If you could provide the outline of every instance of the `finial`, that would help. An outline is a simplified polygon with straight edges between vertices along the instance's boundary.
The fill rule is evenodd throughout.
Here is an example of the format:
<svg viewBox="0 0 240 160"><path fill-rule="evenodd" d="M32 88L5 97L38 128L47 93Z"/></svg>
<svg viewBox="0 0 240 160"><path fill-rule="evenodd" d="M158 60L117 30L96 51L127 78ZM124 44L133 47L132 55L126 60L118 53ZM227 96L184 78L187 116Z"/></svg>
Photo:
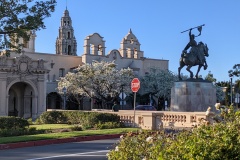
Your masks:
<svg viewBox="0 0 240 160"><path fill-rule="evenodd" d="M132 31L130 27L129 33L132 34Z"/></svg>

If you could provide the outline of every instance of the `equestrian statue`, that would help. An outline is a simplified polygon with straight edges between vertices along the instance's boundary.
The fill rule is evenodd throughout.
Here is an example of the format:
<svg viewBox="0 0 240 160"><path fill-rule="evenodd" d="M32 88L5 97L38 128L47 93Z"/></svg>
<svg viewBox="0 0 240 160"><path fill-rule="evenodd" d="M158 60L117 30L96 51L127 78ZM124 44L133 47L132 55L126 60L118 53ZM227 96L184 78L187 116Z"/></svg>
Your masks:
<svg viewBox="0 0 240 160"><path fill-rule="evenodd" d="M181 73L181 69L185 66L187 66L186 70L190 73L190 78L193 78L193 72L190 70L192 66L197 66L198 64L198 68L195 78L198 79L198 74L201 68L204 67L204 70L206 70L208 66L205 57L209 57L207 44L205 44L202 42L197 43L195 40L195 37L197 37L201 35L202 26L204 26L204 24L202 25L197 27L191 28L185 31L181 32L182 33L188 31L189 31L189 36L190 40L182 52L180 60L180 65L178 69L178 74L179 80L182 80ZM192 33L192 29L195 29L193 28L198 28L199 34L200 35L196 36L193 34ZM190 49L189 51L188 53L188 49Z"/></svg>

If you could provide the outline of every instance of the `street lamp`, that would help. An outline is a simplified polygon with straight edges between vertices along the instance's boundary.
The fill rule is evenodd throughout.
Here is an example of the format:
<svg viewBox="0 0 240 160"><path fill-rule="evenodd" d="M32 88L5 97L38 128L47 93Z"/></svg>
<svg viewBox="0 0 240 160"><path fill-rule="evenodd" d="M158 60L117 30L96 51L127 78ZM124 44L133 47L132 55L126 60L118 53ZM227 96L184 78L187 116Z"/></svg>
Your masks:
<svg viewBox="0 0 240 160"><path fill-rule="evenodd" d="M65 111L66 109L66 94L67 90L66 87L63 87L62 91L64 94L64 107L63 105Z"/></svg>
<svg viewBox="0 0 240 160"><path fill-rule="evenodd" d="M230 85L231 91L230 89L231 99L231 105L232 103L233 94L232 87L232 77L230 77Z"/></svg>
<svg viewBox="0 0 240 160"><path fill-rule="evenodd" d="M121 103L122 101L121 105L121 109L123 109L124 98L123 97L123 89L124 85L122 83L121 88Z"/></svg>

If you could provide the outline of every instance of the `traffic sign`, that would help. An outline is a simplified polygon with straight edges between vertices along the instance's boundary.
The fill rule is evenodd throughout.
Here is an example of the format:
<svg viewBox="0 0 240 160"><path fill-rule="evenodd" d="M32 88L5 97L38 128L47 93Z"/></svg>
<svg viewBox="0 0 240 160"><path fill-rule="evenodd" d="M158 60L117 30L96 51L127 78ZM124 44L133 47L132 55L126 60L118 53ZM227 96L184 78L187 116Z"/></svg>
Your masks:
<svg viewBox="0 0 240 160"><path fill-rule="evenodd" d="M131 88L132 92L138 92L138 91L140 88L140 82L138 78L134 78L131 83Z"/></svg>
<svg viewBox="0 0 240 160"><path fill-rule="evenodd" d="M123 105L126 105L126 101L125 100L121 100L120 103L121 107Z"/></svg>
<svg viewBox="0 0 240 160"><path fill-rule="evenodd" d="M126 94L123 92L122 91L119 95L119 98L123 100L126 98Z"/></svg>

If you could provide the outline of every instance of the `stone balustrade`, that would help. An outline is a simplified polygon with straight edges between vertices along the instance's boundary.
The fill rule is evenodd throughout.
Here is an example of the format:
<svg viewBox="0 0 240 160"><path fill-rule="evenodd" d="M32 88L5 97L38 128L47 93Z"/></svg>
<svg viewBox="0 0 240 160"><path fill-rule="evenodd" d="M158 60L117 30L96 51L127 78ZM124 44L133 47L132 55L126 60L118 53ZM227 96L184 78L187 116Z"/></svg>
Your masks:
<svg viewBox="0 0 240 160"><path fill-rule="evenodd" d="M112 112L111 110L107 110L96 109L91 111L93 112L108 113L116 114L120 116L120 121L124 123L126 126L137 127L148 130L159 130L163 128L190 128L192 127L200 124L202 119L210 121L214 115L214 112L210 112L210 113L207 117L206 112L183 112L163 111L142 111L136 110L135 113L135 122L134 119L134 110L119 110L119 112ZM48 111L53 111L49 109L48 109Z"/></svg>
<svg viewBox="0 0 240 160"><path fill-rule="evenodd" d="M132 110L121 110L118 112L108 112L111 113L118 114L120 117L121 122L122 122L127 126L134 126L134 125L143 129L152 130L158 130L162 128L189 128L200 124L202 119L210 120L209 119L209 117L211 117L215 114L211 112L207 117L206 112L182 112L162 111L135 111L135 122L134 119L134 111Z"/></svg>

